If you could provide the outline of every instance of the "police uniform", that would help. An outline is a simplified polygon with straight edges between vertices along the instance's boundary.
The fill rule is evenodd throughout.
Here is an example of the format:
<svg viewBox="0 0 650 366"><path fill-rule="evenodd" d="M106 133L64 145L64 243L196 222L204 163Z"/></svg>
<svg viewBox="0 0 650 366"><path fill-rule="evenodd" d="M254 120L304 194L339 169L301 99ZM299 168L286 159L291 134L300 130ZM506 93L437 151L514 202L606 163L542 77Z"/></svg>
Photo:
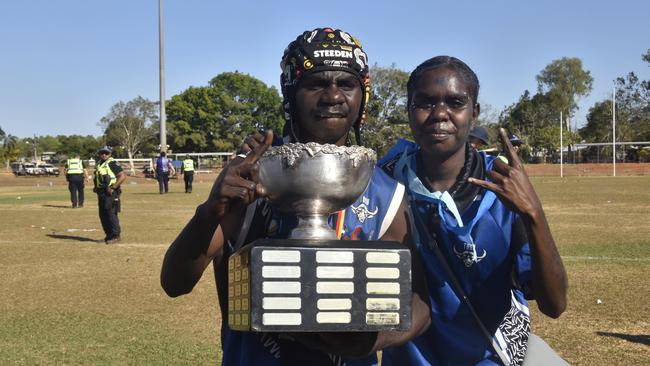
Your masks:
<svg viewBox="0 0 650 366"><path fill-rule="evenodd" d="M84 168L82 160L78 158L67 159L66 166L66 179L68 182L68 186L70 193L72 208L83 207L84 201L84 191L85 183Z"/></svg>
<svg viewBox="0 0 650 366"><path fill-rule="evenodd" d="M493 336L493 341L512 365L520 365L525 355L530 326L530 319L527 299L532 298L530 249L523 225L518 215L504 206L494 193L466 183L471 193L462 204L444 194L435 194L427 190L417 176L417 144L402 139L379 163L387 173L406 184L410 202L415 214L421 216L428 227L416 226L420 238L433 237L485 326ZM481 332L468 308L455 292L430 245L425 239L415 243L424 265L431 305L431 325L425 333L401 346L384 349L382 365L501 365L500 360ZM476 162L470 176L484 179L484 171L491 170L495 157L466 149Z"/></svg>
<svg viewBox="0 0 650 366"><path fill-rule="evenodd" d="M98 162L94 175L95 192L98 194L99 217L104 231L106 235L105 240L107 241L120 238L121 232L118 216L120 209L120 200L121 188L114 189L111 195L107 193L107 187L112 187L117 181L117 176L122 170L118 162L110 156L105 162Z"/></svg>
<svg viewBox="0 0 650 366"><path fill-rule="evenodd" d="M185 193L191 193L192 191L192 187L194 171L194 161L190 158L189 157L182 161L183 164L182 169L184 177L185 189Z"/></svg>

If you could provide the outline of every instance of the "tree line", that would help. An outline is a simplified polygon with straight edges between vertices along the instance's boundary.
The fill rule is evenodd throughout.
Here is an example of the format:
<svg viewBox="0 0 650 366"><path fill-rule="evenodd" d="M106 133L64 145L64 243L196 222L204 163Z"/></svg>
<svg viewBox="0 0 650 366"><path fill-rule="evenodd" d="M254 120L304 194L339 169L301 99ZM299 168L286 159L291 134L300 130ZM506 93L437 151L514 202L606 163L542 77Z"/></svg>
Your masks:
<svg viewBox="0 0 650 366"><path fill-rule="evenodd" d="M221 73L212 79L204 86L191 86L166 102L168 140L169 148L176 152L200 152L235 151L244 137L256 131L269 128L281 132L284 122L280 96L277 89L249 75L234 71ZM561 111L566 120L572 120L577 112L579 99L588 96L592 90L593 78L580 59L565 57L551 62L536 75L537 91L524 90L516 102L499 111L484 103L477 124L489 128L491 141L495 147L497 127L503 127L519 136L526 143L523 152L525 160L544 160L559 152L559 117ZM7 163L21 157L30 157L32 150L57 152L56 158L63 159L77 152L84 156L91 156L103 144L115 147L114 156L127 158L155 155L159 149L159 104L139 96L129 101L116 103L98 123L103 131L103 136L49 136L19 139L0 129L0 159ZM364 144L382 154L400 138L409 138L406 86L409 73L393 65L386 67L375 65L371 68L371 94L364 131ZM615 79L616 101L617 141L650 141L650 80L643 80L633 72ZM612 100L597 101L589 110L584 127L579 129L573 128L567 123L562 124L564 145L569 146L582 142L611 142ZM650 65L650 48L641 58Z"/></svg>

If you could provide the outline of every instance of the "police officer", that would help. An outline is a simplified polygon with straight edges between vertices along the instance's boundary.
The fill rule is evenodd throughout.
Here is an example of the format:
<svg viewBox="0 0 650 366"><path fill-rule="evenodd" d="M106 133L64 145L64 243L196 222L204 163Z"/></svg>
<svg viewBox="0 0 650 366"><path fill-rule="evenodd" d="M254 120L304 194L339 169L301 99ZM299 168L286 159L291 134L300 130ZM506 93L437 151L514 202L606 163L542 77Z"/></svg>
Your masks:
<svg viewBox="0 0 650 366"><path fill-rule="evenodd" d="M84 199L84 194L85 180L89 180L88 172L84 166L79 154L77 153L73 158L66 161L65 171L71 198L72 208L83 207Z"/></svg>
<svg viewBox="0 0 650 366"><path fill-rule="evenodd" d="M192 193L192 186L194 171L194 161L187 154L184 160L181 171L184 177L185 189L185 193Z"/></svg>
<svg viewBox="0 0 650 366"><path fill-rule="evenodd" d="M126 180L126 175L123 171L118 162L111 157L111 150L108 146L104 146L98 150L99 159L94 175L95 192L98 194L99 217L106 236L104 240L106 244L112 244L119 241L121 232L118 216L120 209L120 204L121 184Z"/></svg>

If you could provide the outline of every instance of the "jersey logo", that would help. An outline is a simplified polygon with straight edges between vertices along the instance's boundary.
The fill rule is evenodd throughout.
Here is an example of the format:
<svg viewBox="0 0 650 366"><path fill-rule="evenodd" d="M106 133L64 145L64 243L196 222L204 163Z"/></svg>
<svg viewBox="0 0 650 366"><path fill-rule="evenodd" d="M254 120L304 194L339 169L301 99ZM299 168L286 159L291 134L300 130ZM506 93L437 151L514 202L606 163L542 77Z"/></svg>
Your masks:
<svg viewBox="0 0 650 366"><path fill-rule="evenodd" d="M368 205L370 200L366 197L363 197L361 203L357 206L351 206L352 212L356 215L359 222L363 224L367 218L369 219L377 215L378 207L375 207L373 211L370 211Z"/></svg>
<svg viewBox="0 0 650 366"><path fill-rule="evenodd" d="M479 256L476 251L476 246L471 243L463 243L463 251L458 251L454 245L453 250L456 256L463 261L464 265L468 268L474 264L479 262L486 257L487 254L485 250L483 250L483 254Z"/></svg>

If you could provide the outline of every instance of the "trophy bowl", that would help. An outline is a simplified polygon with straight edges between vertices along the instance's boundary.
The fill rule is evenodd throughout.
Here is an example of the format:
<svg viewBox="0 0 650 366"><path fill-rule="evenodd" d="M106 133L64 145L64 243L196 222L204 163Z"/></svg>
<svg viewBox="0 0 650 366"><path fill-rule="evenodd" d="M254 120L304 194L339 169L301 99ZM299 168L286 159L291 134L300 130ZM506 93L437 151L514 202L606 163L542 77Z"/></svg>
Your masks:
<svg viewBox="0 0 650 366"><path fill-rule="evenodd" d="M341 146L311 143L292 143L269 148L259 160L259 180L264 187L273 206L282 212L296 215L299 221L298 225L290 234L290 239L336 239L336 234L327 224L328 216L351 205L367 189L376 161L376 154L373 150L359 146Z"/></svg>

